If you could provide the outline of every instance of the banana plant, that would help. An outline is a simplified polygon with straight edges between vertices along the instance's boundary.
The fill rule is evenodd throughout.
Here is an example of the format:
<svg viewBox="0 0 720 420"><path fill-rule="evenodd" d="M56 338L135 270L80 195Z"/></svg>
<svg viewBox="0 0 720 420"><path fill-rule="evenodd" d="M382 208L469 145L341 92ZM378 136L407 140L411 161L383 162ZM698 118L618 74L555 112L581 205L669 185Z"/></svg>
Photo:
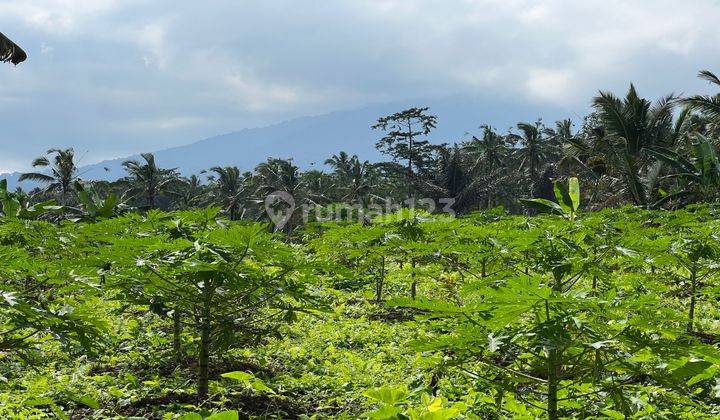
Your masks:
<svg viewBox="0 0 720 420"><path fill-rule="evenodd" d="M671 149L658 147L646 150L647 153L658 160L667 164L676 172L669 176L686 181L685 189L667 195L657 202L655 206L661 205L671 200L686 197L693 199L705 199L717 197L720 186L720 163L712 141L704 135L697 133L693 139L690 158L686 158L676 151Z"/></svg>
<svg viewBox="0 0 720 420"><path fill-rule="evenodd" d="M72 209L82 214L85 219L95 220L101 218L109 218L117 215L126 204L114 193L110 193L106 198L102 199L92 184L86 184L84 185L77 180L74 184L82 209Z"/></svg>
<svg viewBox="0 0 720 420"><path fill-rule="evenodd" d="M55 200L48 200L40 203L32 204L21 201L16 194L8 191L7 186L7 180L4 179L0 181L0 203L2 203L2 214L7 218L14 218L28 220L35 220L44 214L61 212L65 207L56 205Z"/></svg>
<svg viewBox="0 0 720 420"><path fill-rule="evenodd" d="M523 199L520 201L529 206L542 211L555 212L572 221L574 221L577 215L580 203L580 191L579 182L576 177L569 178L567 186L563 185L558 181L554 181L554 194L557 202L541 198Z"/></svg>

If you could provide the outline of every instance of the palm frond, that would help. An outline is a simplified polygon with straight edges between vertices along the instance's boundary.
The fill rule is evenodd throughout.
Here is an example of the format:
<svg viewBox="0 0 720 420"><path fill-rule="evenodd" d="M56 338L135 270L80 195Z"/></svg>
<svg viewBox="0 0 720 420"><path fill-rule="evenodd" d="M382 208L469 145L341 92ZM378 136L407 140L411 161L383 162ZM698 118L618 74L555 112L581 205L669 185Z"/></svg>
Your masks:
<svg viewBox="0 0 720 420"><path fill-rule="evenodd" d="M34 159L32 162L32 166L34 167L43 166L49 166L50 164L49 160L45 156Z"/></svg>
<svg viewBox="0 0 720 420"><path fill-rule="evenodd" d="M716 85L720 86L720 78L719 78L713 73L708 70L701 70L698 75L699 78L706 80Z"/></svg>
<svg viewBox="0 0 720 420"><path fill-rule="evenodd" d="M40 173L22 173L18 179L19 183L26 180L45 183L50 183L56 180L55 178L49 175Z"/></svg>
<svg viewBox="0 0 720 420"><path fill-rule="evenodd" d="M27 59L27 55L24 50L0 32L0 62L10 62L15 65L19 64Z"/></svg>

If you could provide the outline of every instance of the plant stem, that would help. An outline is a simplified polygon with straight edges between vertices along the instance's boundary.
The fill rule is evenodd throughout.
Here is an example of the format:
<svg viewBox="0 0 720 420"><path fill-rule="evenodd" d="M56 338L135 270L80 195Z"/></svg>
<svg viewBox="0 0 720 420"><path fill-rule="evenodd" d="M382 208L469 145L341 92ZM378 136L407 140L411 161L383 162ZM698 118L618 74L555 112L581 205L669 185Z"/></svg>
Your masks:
<svg viewBox="0 0 720 420"><path fill-rule="evenodd" d="M201 315L201 335L198 362L198 388L197 395L199 400L204 400L208 394L209 370L209 365L211 330L211 318L210 316L213 291L211 285L211 281L206 281L203 288L203 305Z"/></svg>
<svg viewBox="0 0 720 420"><path fill-rule="evenodd" d="M687 332L692 333L694 329L694 322L696 303L697 276L696 269L693 267L691 270L691 279L690 277L691 285L691 291L690 306L689 310L688 319Z"/></svg>
<svg viewBox="0 0 720 420"><path fill-rule="evenodd" d="M173 346L174 352L178 366L182 361L183 355L181 341L181 331L182 331L180 310L176 309L173 312Z"/></svg>

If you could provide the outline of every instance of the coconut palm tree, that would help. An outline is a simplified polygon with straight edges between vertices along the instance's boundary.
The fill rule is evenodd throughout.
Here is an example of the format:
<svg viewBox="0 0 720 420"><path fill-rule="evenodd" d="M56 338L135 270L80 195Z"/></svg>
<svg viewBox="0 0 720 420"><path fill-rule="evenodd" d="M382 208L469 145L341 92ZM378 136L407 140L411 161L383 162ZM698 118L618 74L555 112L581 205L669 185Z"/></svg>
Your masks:
<svg viewBox="0 0 720 420"><path fill-rule="evenodd" d="M370 173L372 169L372 166L369 161L360 162L357 155L352 156L346 184L342 186L344 194L342 198L348 201L365 200L371 192L373 185Z"/></svg>
<svg viewBox="0 0 720 420"><path fill-rule="evenodd" d="M301 174L301 181L305 186L305 188L308 198L314 202L319 203L327 203L337 199L339 195L335 177L332 175L319 170L310 170Z"/></svg>
<svg viewBox="0 0 720 420"><path fill-rule="evenodd" d="M330 166L334 169L335 174L340 178L345 178L349 175L352 162L352 158L344 151L340 151L337 155L333 155L331 158L327 159L324 163ZM356 158L356 156L352 156Z"/></svg>
<svg viewBox="0 0 720 420"><path fill-rule="evenodd" d="M477 160L480 161L479 169L484 173L489 173L502 166L505 159L509 153L508 142L507 138L498 134L490 125L482 125L483 134L481 138L473 136L471 141L464 145L464 149Z"/></svg>
<svg viewBox="0 0 720 420"><path fill-rule="evenodd" d="M689 157L684 156L677 151L660 147L653 149L648 149L648 154L666 163L673 169L673 173L667 177L672 178L677 178L684 181L684 185L678 190L662 198L657 204L662 204L671 200L686 199L690 201L714 201L720 196L720 160L711 139L699 133L692 135Z"/></svg>
<svg viewBox="0 0 720 420"><path fill-rule="evenodd" d="M268 158L266 162L257 165L255 169L256 174L254 178L256 202L266 204L265 212L260 213L259 218L267 218L270 210L286 214L286 220L284 225L276 225L276 229L282 229L288 236L298 224L301 211L301 205L310 202L315 203L303 193L304 183L301 177L298 167L293 164L291 159ZM267 202L267 199L273 196L280 194L289 194L290 202L284 200Z"/></svg>
<svg viewBox="0 0 720 420"><path fill-rule="evenodd" d="M605 156L607 161L613 162L625 181L625 187L636 205L643 205L647 204L659 174L659 166L650 167L643 153L644 149L651 147L672 147L682 132L683 123L673 125L673 110L676 100L675 95L669 95L660 99L654 104L638 95L635 87L631 84L625 98L622 99L609 92L601 92L592 100L605 134L602 138L610 155Z"/></svg>
<svg viewBox="0 0 720 420"><path fill-rule="evenodd" d="M59 202L63 204L67 204L70 197L74 192L73 184L78 178L78 169L74 161L74 151L71 147L67 149L49 149L46 153L47 156L42 156L35 159L32 163L32 167L50 167L50 174L35 172L24 173L20 175L19 180L21 182L27 180L47 184L43 192L59 196Z"/></svg>
<svg viewBox="0 0 720 420"><path fill-rule="evenodd" d="M720 93L713 95L695 95L682 100L683 103L685 104L691 109L699 111L711 118L715 124L720 124ZM713 73L707 70L703 70L699 72L698 77L705 80L718 87L720 87L720 78Z"/></svg>
<svg viewBox="0 0 720 420"><path fill-rule="evenodd" d="M246 178L242 176L240 171L236 166L229 167L213 167L209 170L216 174L210 178L214 182L215 197L221 204L225 212L227 212L231 220L237 220L241 219L244 202L247 197L247 185Z"/></svg>
<svg viewBox="0 0 720 420"><path fill-rule="evenodd" d="M288 160L276 158L268 158L267 161L260 164L255 168L257 181L256 193L262 197L277 191L286 192L294 196L301 191L301 187L303 186L298 167L293 164L292 160Z"/></svg>
<svg viewBox="0 0 720 420"><path fill-rule="evenodd" d="M533 182L538 181L539 173L544 162L546 162L548 157L548 142L544 135L546 131L541 122L539 121L533 124L522 122L517 124L517 128L520 130L521 134L514 134L510 136L521 144L517 151L520 162L518 169L521 171L527 169L530 181Z"/></svg>
<svg viewBox="0 0 720 420"><path fill-rule="evenodd" d="M146 163L142 163L136 160L129 160L122 163L129 176L130 192L139 196L145 196L146 204L149 208L155 208L157 197L170 191L179 181L179 176L175 168L171 169L166 169L158 167L155 161L155 156L151 153L144 153L140 155Z"/></svg>
<svg viewBox="0 0 720 420"><path fill-rule="evenodd" d="M10 62L15 65L19 64L27 59L27 54L16 44L4 35L5 34L0 33L0 62Z"/></svg>
<svg viewBox="0 0 720 420"><path fill-rule="evenodd" d="M178 180L176 188L166 191L166 194L172 197L176 208L185 209L193 208L202 204L205 194L205 189L198 176L194 174L187 178L182 178Z"/></svg>
<svg viewBox="0 0 720 420"><path fill-rule="evenodd" d="M465 153L463 148L456 145L451 148L444 147L439 150L439 163L435 168L432 179L415 179L416 188L427 197L435 199L436 206L442 206L440 199L453 199L452 209L460 213L464 213L487 202L487 198L490 194L495 192L506 179L509 173L501 174L502 170L498 169L491 173L480 174L478 168L485 161L476 159Z"/></svg>

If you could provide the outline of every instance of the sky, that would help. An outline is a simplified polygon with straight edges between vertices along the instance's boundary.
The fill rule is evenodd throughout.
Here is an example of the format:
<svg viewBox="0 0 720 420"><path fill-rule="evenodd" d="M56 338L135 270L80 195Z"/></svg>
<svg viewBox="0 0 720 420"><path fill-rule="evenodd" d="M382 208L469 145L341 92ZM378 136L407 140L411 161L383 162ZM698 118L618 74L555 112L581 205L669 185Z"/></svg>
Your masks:
<svg viewBox="0 0 720 420"><path fill-rule="evenodd" d="M180 0L0 0L0 31L27 50L30 59L16 67L6 63L0 69L0 172L28 169L30 161L51 147L74 147L82 164L180 145L230 131L375 103L461 94L480 95L490 101L503 99L587 112L592 97L600 89L623 94L631 80L645 97L656 97L672 92L680 94L709 93L713 89L695 76L700 68L720 72L720 1L694 0L680 3L675 0L564 0L215 0L203 2Z"/></svg>

